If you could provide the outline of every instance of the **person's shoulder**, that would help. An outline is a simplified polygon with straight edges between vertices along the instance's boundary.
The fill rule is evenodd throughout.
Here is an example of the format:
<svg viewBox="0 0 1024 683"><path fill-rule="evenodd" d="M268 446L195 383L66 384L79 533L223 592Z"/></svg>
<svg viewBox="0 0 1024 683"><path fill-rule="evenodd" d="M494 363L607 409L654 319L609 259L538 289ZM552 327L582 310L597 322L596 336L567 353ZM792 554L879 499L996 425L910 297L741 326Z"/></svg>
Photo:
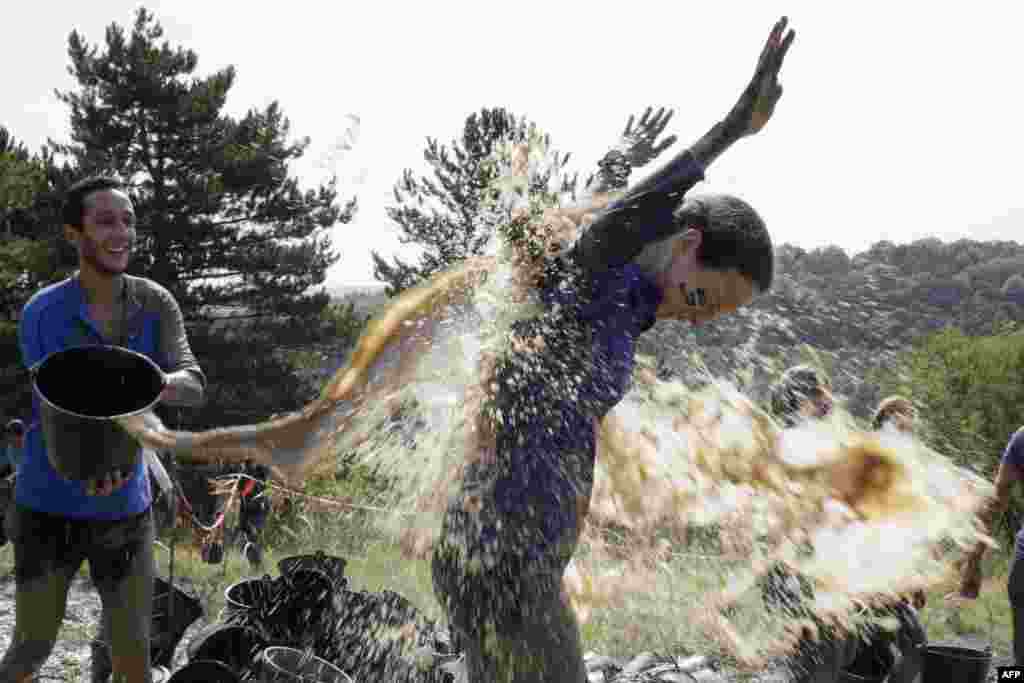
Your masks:
<svg viewBox="0 0 1024 683"><path fill-rule="evenodd" d="M71 294L72 278L66 279L49 285L39 290L31 296L23 308L22 316L23 321L32 317L39 317L46 309L64 304Z"/></svg>
<svg viewBox="0 0 1024 683"><path fill-rule="evenodd" d="M143 277L126 275L129 289L145 308L176 307L177 303L173 295L166 287L151 279Z"/></svg>
<svg viewBox="0 0 1024 683"><path fill-rule="evenodd" d="M128 283L130 289L137 295L153 295L164 296L173 298L169 290L158 282L149 278L138 276L124 275L125 278Z"/></svg>
<svg viewBox="0 0 1024 683"><path fill-rule="evenodd" d="M1024 427L1021 427L1011 436L1004 452L1004 459L1010 459L1016 464L1024 465Z"/></svg>

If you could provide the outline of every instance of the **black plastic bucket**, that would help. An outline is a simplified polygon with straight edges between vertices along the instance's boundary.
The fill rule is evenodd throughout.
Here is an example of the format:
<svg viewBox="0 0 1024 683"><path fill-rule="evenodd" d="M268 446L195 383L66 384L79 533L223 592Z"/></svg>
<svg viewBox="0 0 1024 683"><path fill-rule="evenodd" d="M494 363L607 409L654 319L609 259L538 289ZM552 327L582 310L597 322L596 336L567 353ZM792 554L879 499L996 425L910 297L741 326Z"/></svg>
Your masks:
<svg viewBox="0 0 1024 683"><path fill-rule="evenodd" d="M985 683L990 667L992 656L991 650L983 650L953 646L930 645L926 647L922 679L928 683Z"/></svg>
<svg viewBox="0 0 1024 683"><path fill-rule="evenodd" d="M888 673L881 675L862 675L846 670L841 670L837 678L837 683L884 683L887 677Z"/></svg>
<svg viewBox="0 0 1024 683"><path fill-rule="evenodd" d="M267 580L261 579L244 579L229 586L225 591L225 615L232 615L252 612L261 605L266 592L269 588Z"/></svg>
<svg viewBox="0 0 1024 683"><path fill-rule="evenodd" d="M222 662L238 673L249 668L260 652L266 648L268 644L261 634L251 628L244 626L216 624L211 628L199 634L189 645L187 649L189 661L209 660Z"/></svg>
<svg viewBox="0 0 1024 683"><path fill-rule="evenodd" d="M259 680L263 683L353 683L352 679L340 669L327 661L308 653L293 648L276 646L265 649L259 656Z"/></svg>
<svg viewBox="0 0 1024 683"><path fill-rule="evenodd" d="M154 408L165 385L164 375L158 366L146 356L121 347L96 345L75 347L52 353L32 369L33 387L40 400L40 422L49 460L54 469L67 480L84 480L101 477L117 469L132 471L139 461L141 445L116 423L114 419L143 413Z"/></svg>
<svg viewBox="0 0 1024 683"><path fill-rule="evenodd" d="M206 660L199 660L190 663L175 672L166 683L240 683L241 679L233 670L222 662Z"/></svg>
<svg viewBox="0 0 1024 683"><path fill-rule="evenodd" d="M278 568L281 575L287 578L294 572L301 569L314 569L323 572L336 584L340 582L346 582L344 574L347 562L344 558L325 554L321 550L314 554L292 556L284 558L278 562Z"/></svg>
<svg viewBox="0 0 1024 683"><path fill-rule="evenodd" d="M197 598L170 584L160 577L155 577L152 624L151 657L154 666L171 667L174 653L186 630L203 615L203 610L200 602Z"/></svg>

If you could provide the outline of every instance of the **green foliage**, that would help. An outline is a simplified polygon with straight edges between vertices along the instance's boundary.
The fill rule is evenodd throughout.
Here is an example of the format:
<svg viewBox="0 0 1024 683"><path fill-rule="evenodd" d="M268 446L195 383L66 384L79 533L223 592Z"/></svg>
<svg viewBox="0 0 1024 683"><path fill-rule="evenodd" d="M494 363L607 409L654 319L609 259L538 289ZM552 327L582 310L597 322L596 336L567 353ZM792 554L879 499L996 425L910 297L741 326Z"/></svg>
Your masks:
<svg viewBox="0 0 1024 683"><path fill-rule="evenodd" d="M132 273L152 278L169 289L183 308L193 349L209 378L207 405L188 414L184 426L199 427L260 420L273 413L295 409L309 395L303 380L294 374L287 351L328 341L332 324L319 324L330 297L321 289L326 270L338 260L325 231L352 218L356 203L338 207L335 180L304 192L288 171L290 163L304 155L309 139L290 141L289 124L276 102L236 119L222 112L236 75L231 66L204 77L195 74L199 58L193 51L160 42L164 32L151 13L140 8L129 31L114 23L107 29L103 48L89 44L77 31L70 34L68 51L77 89L57 94L71 112L72 142L52 145L52 150L73 160L79 174L101 172L117 175L128 183L140 224Z"/></svg>
<svg viewBox="0 0 1024 683"><path fill-rule="evenodd" d="M0 414L24 417L28 414L31 399L26 374L22 366L17 338L17 321L22 307L32 293L42 286L64 275L67 271L59 249L59 221L55 220L56 210L53 188L63 178L63 171L54 164L51 156L44 151L40 154L32 154L4 128L0 125Z"/></svg>
<svg viewBox="0 0 1024 683"><path fill-rule="evenodd" d="M924 436L936 449L950 456L960 465L974 470L990 478L994 476L1001 455L1010 437L1024 422L1024 384L1019 379L1024 376L1024 337L1015 324L1006 323L993 335L972 338L952 326L928 337L902 355L901 362L902 371L882 381L886 392L900 393L911 398L920 406L926 429ZM1005 520L1004 532L1016 533L1024 501L1016 492Z"/></svg>

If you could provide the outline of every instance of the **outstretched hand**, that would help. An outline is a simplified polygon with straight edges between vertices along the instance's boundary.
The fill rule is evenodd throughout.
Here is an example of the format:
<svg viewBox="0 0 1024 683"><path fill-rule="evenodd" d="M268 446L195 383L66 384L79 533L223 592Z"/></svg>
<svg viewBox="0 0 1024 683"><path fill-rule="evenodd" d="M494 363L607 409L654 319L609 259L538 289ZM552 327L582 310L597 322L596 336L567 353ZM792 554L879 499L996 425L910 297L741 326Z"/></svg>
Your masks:
<svg viewBox="0 0 1024 683"><path fill-rule="evenodd" d="M677 141L675 134L666 138L660 143L655 145L656 140L662 133L675 112L671 109L666 113L663 107L651 118L653 108L648 106L634 128L635 116L631 114L621 138L621 144L620 148L631 167L636 168L643 166L656 158Z"/></svg>
<svg viewBox="0 0 1024 683"><path fill-rule="evenodd" d="M774 26L760 55L754 76L730 113L727 122L740 136L752 135L760 131L771 117L775 107L783 92L778 76L785 56L795 37L795 32L791 29L787 32L788 18L782 17Z"/></svg>

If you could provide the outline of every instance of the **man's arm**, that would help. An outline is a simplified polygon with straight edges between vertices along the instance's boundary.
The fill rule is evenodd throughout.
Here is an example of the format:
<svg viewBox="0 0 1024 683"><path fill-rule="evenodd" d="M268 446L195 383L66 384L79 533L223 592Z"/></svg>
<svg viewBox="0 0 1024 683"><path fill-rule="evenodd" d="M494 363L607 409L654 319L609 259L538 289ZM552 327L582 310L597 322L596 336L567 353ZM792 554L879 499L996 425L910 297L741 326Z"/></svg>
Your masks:
<svg viewBox="0 0 1024 683"><path fill-rule="evenodd" d="M185 407L193 407L201 405L205 402L205 377L194 356L189 345L182 315L180 308L169 292L164 291L162 298L163 304L161 312L159 345L161 354L167 361L169 370L165 377L167 384L161 396L161 401L167 405Z"/></svg>
<svg viewBox="0 0 1024 683"><path fill-rule="evenodd" d="M997 471L994 494L982 512L980 517L988 533L992 535L996 521L1000 519L1007 506L1013 485L1024 477L1020 467L1009 462L1004 458ZM981 562L988 545L980 541L967 556L964 567L960 593L964 598L976 598L980 589L981 577ZM1024 446L1024 435L1019 438L1020 445ZM1008 451L1015 446L1012 441ZM1019 439L1015 434L1014 441Z"/></svg>
<svg viewBox="0 0 1024 683"><path fill-rule="evenodd" d="M647 245L667 238L679 230L674 221L674 213L686 192L702 179L705 169L739 138L758 133L771 117L783 89L778 82L778 74L785 56L795 36L792 30L786 32L787 20L784 16L773 28L763 49L753 78L727 116L694 144L656 172L633 187L620 199L609 206L580 239L574 248L574 258L579 265L592 272L620 266L629 262Z"/></svg>

